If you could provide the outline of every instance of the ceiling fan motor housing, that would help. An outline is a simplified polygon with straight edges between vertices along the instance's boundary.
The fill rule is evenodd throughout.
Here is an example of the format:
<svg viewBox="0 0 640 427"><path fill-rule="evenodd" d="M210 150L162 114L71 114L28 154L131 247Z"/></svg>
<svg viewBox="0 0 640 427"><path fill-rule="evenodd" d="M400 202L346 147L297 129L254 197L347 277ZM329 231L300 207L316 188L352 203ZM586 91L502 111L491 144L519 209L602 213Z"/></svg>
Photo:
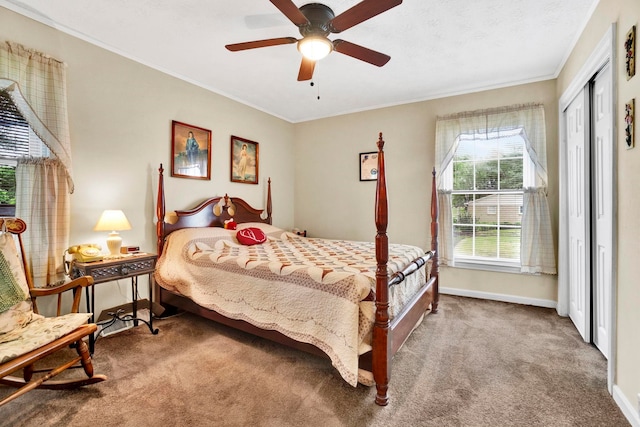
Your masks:
<svg viewBox="0 0 640 427"><path fill-rule="evenodd" d="M299 27L299 31L303 37L312 36L320 36L325 37L331 33L330 22L335 16L334 12L328 6L318 3L312 3L301 6L299 9L302 14L306 17L310 24L304 25Z"/></svg>

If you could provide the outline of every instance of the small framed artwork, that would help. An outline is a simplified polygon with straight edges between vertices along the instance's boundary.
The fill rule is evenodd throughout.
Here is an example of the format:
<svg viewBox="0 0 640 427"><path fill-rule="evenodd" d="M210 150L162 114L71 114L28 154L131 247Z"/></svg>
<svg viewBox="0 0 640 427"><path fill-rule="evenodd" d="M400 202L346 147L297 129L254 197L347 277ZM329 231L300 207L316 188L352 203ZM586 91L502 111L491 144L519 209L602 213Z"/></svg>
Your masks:
<svg viewBox="0 0 640 427"><path fill-rule="evenodd" d="M360 181L366 181L377 180L378 172L377 168L378 166L378 152L369 152L365 153L359 153L360 167Z"/></svg>
<svg viewBox="0 0 640 427"><path fill-rule="evenodd" d="M231 181L235 182L251 184L257 184L259 173L259 143L235 136L231 136L231 168Z"/></svg>
<svg viewBox="0 0 640 427"><path fill-rule="evenodd" d="M635 60L636 30L636 26L632 26L632 27L626 35L624 44L625 50L625 71L627 80L630 80L635 74Z"/></svg>
<svg viewBox="0 0 640 427"><path fill-rule="evenodd" d="M211 174L211 131L206 129L172 120L171 170L171 177L177 177L210 180Z"/></svg>
<svg viewBox="0 0 640 427"><path fill-rule="evenodd" d="M629 149L634 148L634 136L635 106L635 99L633 99L625 104L625 137L626 147Z"/></svg>

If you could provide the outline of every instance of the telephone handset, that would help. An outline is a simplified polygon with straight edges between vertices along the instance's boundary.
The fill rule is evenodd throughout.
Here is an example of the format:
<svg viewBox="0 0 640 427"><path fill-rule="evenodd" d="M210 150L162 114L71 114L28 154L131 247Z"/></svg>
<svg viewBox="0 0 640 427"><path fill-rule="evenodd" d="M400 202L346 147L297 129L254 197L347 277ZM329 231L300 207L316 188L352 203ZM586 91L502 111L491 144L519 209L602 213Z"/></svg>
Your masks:
<svg viewBox="0 0 640 427"><path fill-rule="evenodd" d="M67 251L74 259L80 262L89 262L98 261L103 259L103 255L101 253L101 246L97 244L89 243L91 244L83 244L69 247Z"/></svg>

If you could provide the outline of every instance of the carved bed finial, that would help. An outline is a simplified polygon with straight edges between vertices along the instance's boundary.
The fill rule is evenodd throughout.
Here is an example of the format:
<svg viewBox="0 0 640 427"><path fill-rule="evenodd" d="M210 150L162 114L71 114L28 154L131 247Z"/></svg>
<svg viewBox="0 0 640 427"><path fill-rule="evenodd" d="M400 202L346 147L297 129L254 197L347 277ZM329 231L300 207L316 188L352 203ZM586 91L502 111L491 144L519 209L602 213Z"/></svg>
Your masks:
<svg viewBox="0 0 640 427"><path fill-rule="evenodd" d="M379 139L377 143L378 149L381 151L383 148L385 143L383 139L383 135L381 131L379 134Z"/></svg>

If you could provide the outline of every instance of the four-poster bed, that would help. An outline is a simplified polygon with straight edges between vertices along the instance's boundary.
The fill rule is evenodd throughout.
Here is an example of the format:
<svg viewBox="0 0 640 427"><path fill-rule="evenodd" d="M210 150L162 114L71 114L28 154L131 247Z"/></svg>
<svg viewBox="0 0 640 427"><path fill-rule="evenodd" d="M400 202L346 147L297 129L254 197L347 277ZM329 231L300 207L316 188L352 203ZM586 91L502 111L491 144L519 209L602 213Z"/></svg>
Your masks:
<svg viewBox="0 0 640 427"><path fill-rule="evenodd" d="M382 133L378 141L378 179L376 188L375 217L377 232L374 245L370 243L304 238L272 226L271 183L269 179L266 210L255 209L241 199L226 196L212 198L189 210L166 212L162 164L159 170L157 209L157 247L159 259L154 278L159 286L158 302L168 309L182 309L230 326L298 349L328 357L345 380L354 386L359 382L377 386L375 402L380 405L388 404L388 388L392 358L425 314L438 310L438 210L434 171L431 200L431 250L425 253L418 247L389 244L386 231L388 223L386 177ZM248 233L261 239L259 244L245 245L243 236ZM238 225L238 231L224 229L231 217Z"/></svg>

